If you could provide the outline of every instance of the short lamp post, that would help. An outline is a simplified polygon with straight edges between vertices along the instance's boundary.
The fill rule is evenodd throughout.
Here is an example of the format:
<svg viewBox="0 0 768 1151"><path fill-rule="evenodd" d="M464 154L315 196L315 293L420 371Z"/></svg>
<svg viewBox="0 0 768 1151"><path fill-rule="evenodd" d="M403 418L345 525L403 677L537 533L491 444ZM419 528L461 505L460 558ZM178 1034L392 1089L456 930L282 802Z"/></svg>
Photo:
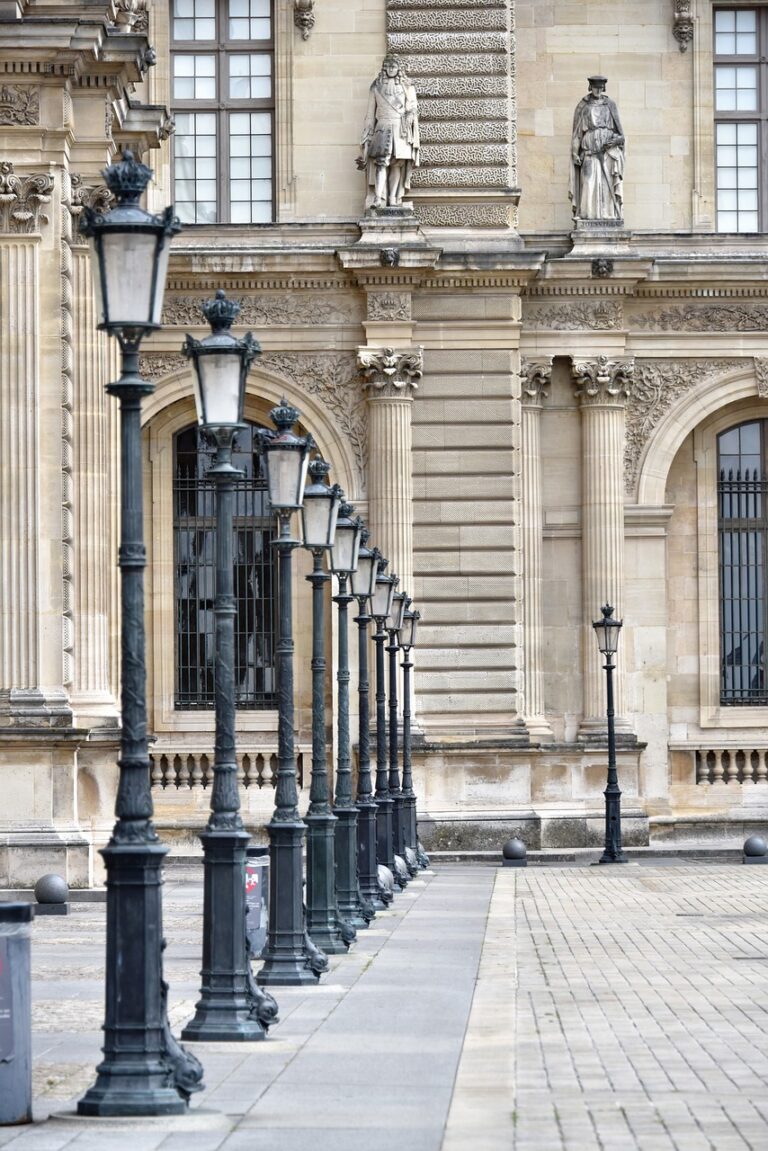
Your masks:
<svg viewBox="0 0 768 1151"><path fill-rule="evenodd" d="M411 671L414 665L410 658L411 649L415 646L418 622L421 617L418 611L406 609L403 614L399 634L399 645L404 657L402 665L403 671L403 748L402 797L404 848L406 862L410 870L417 871L421 869L422 864L419 858L419 848L416 807L416 796L413 788L412 767L411 698Z"/></svg>
<svg viewBox="0 0 768 1151"><path fill-rule="evenodd" d="M294 698L292 598L292 555L299 542L291 538L291 516L302 506L310 452L315 444L310 436L298 436L291 430L301 416L298 410L284 400L270 412L276 430L263 433L262 448L265 456L269 498L278 519L278 537L275 544L278 552L279 627L276 655L278 710L278 765L274 814L267 828L270 839L270 896L267 940L263 954L265 961L257 976L258 984L293 986L317 983L328 962L325 956L308 946L304 916L302 850L306 827L298 812L297 769L294 740Z"/></svg>
<svg viewBox="0 0 768 1151"><path fill-rule="evenodd" d="M605 847L599 862L603 864L628 862L622 848L620 799L621 795L617 776L613 684L614 658L617 651L620 631L624 622L613 618L613 607L607 604L602 607L602 619L593 623L600 651L605 658L605 668L607 680L607 700L608 762L607 785L605 791Z"/></svg>
<svg viewBox="0 0 768 1151"><path fill-rule="evenodd" d="M103 174L117 205L109 212L85 209L80 229L92 241L92 265L101 317L98 327L117 337L122 352L121 378L106 389L120 401L120 444L121 700L122 722L115 826L103 854L107 875L104 1059L97 1068L97 1080L78 1102L78 1113L89 1116L160 1116L186 1113L190 1093L202 1088L202 1069L198 1061L178 1044L170 1032L167 1011L167 987L162 976L162 863L167 851L154 830L147 734L144 601L144 569L146 565L143 520L141 401L155 389L139 375L139 351L143 336L159 328L171 237L181 229L171 207L153 216L138 203L153 173L126 149L121 160L110 165Z"/></svg>
<svg viewBox="0 0 768 1151"><path fill-rule="evenodd" d="M349 718L349 694L348 605L355 599L349 590L349 579L357 567L363 521L355 516L352 505L345 503L341 506L331 558L331 569L338 579L338 594L333 597L338 609L338 653L337 756L335 780L334 813L337 818L336 831L336 893L340 915L358 928L367 927L375 912L370 903L361 897L357 863L358 813L352 793L351 749Z"/></svg>
<svg viewBox="0 0 768 1151"><path fill-rule="evenodd" d="M399 649L398 636L405 609L412 602L404 590L394 593L390 613L386 622L389 639L387 650L389 657L389 791L392 802L393 846L396 882L402 887L407 885L410 874L405 861L403 815L403 801L399 769L399 738L398 725L399 717L398 694L398 659Z"/></svg>
<svg viewBox="0 0 768 1151"><path fill-rule="evenodd" d="M363 526L357 566L351 577L351 589L358 602L358 695L359 701L358 782L356 800L358 815L358 875L362 896L376 909L382 909L386 906L379 894L376 843L376 821L377 805L373 794L370 759L370 696L368 646L368 626L371 621L371 599L378 570L378 549L368 549L369 531Z"/></svg>
<svg viewBox="0 0 768 1151"><path fill-rule="evenodd" d="M393 599L398 581L396 576L386 574L388 560L380 556L372 599L372 615L377 625L374 635L376 666L376 726L377 750L375 799L377 806L377 863L389 869L394 878L395 870L393 834L393 803L389 790L387 751L385 658L384 647L387 638L385 623L391 611Z"/></svg>
<svg viewBox="0 0 768 1151"><path fill-rule="evenodd" d="M215 746L209 820L201 838L204 856L202 992L193 1017L181 1033L184 1040L249 1041L265 1039L268 1026L277 1018L277 1005L271 995L257 987L251 973L246 930L245 875L246 853L249 837L242 822L237 777L235 715L235 627L236 607L233 571L233 530L235 483L243 474L231 464L235 434L244 427L243 416L247 371L261 349L250 332L238 340L229 331L241 308L220 290L201 309L213 332L202 341L187 335L182 351L192 362L195 372L195 395L199 426L216 445L215 461L208 474L215 484Z"/></svg>
<svg viewBox="0 0 768 1151"><path fill-rule="evenodd" d="M312 765L309 809L305 821L307 825L306 896L307 930L314 944L328 954L345 953L356 936L354 927L339 916L336 894L335 831L337 820L331 809L326 755L325 656L325 585L332 578L324 571L324 558L333 546L342 493L338 485L331 486L326 482L331 465L318 457L309 464L310 483L305 490L302 511L303 545L313 556L313 570L307 578L312 587L312 622L313 626L312 669Z"/></svg>

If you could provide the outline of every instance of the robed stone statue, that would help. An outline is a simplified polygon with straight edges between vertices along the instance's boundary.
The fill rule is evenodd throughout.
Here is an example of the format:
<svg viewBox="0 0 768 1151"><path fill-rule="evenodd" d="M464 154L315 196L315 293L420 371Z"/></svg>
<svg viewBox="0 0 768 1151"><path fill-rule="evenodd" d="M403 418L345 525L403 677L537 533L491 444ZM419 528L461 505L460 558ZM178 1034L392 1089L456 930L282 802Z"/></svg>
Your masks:
<svg viewBox="0 0 768 1151"><path fill-rule="evenodd" d="M404 195L410 188L412 170L419 165L419 129L416 89L404 74L399 56L388 54L384 59L380 73L370 88L367 112L361 140L361 154L357 159L358 167L366 171L369 191L366 201L366 208L398 207L402 204Z"/></svg>
<svg viewBox="0 0 768 1151"><path fill-rule="evenodd" d="M606 94L607 79L602 76L588 77L589 92L577 105L574 115L571 148L571 175L569 192L575 221L603 221L613 225L623 222L623 180L625 161L625 139L616 105Z"/></svg>

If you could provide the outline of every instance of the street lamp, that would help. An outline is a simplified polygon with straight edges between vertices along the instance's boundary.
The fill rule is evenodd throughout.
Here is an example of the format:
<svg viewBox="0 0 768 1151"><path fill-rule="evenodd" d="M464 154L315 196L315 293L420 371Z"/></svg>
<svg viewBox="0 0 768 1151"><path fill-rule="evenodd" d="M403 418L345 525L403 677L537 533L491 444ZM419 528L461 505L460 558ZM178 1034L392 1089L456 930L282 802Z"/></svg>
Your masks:
<svg viewBox="0 0 768 1151"><path fill-rule="evenodd" d="M329 486L326 480L331 467L319 457L309 464L310 483L305 490L302 511L303 545L313 556L313 571L307 578L312 587L313 648L312 653L312 764L309 808L305 820L307 825L306 898L307 930L313 942L327 954L345 953L356 936L354 926L339 916L336 893L335 837L336 818L330 806L326 754L325 687L325 614L324 585L332 578L324 572L324 557L333 546L342 493L338 485Z"/></svg>
<svg viewBox="0 0 768 1151"><path fill-rule="evenodd" d="M376 819L377 805L373 795L370 762L370 693L368 659L368 626L371 621L371 599L378 570L379 551L367 547L370 534L367 528L363 526L357 566L351 577L351 593L357 598L359 613L356 619L358 626L358 696L359 700L358 781L356 800L358 812L358 872L361 894L376 909L383 909L386 905L379 894L376 844Z"/></svg>
<svg viewBox="0 0 768 1151"><path fill-rule="evenodd" d="M613 688L613 660L618 648L619 634L624 621L613 619L613 607L607 604L602 607L602 619L593 623L600 652L604 655L607 687L608 771L605 793L605 847L599 862L603 864L628 862L627 858L622 849L621 832L620 791L617 778Z"/></svg>
<svg viewBox="0 0 768 1151"><path fill-rule="evenodd" d="M410 874L405 861L403 825L403 804L399 770L398 697L398 634L406 607L412 602L404 590L394 594L386 625L389 637L388 653L389 659L389 793L392 800L393 846L396 881L401 888L407 885Z"/></svg>
<svg viewBox="0 0 768 1151"><path fill-rule="evenodd" d="M270 896L267 940L263 954L265 961L257 976L258 984L291 986L316 983L328 964L327 958L311 944L305 930L302 884L302 849L306 826L299 816L294 739L294 697L292 607L292 552L300 543L291 538L291 515L302 506L310 452L315 445L311 436L298 436L291 430L301 414L284 399L269 413L277 431L262 432L262 448L265 458L270 504L278 519L278 537L275 543L278 553L279 631L276 653L278 712L278 765L274 814L267 828L270 839Z"/></svg>
<svg viewBox="0 0 768 1151"><path fill-rule="evenodd" d="M377 574L373 591L371 612L376 624L376 631L374 635L376 666L376 716L377 762L375 800L377 804L377 862L390 870L394 880L395 868L393 844L393 802L389 792L387 753L385 662L384 647L386 640L385 622L390 613L398 579L393 575L386 575L387 559L379 557Z"/></svg>
<svg viewBox="0 0 768 1151"><path fill-rule="evenodd" d="M333 598L338 608L338 664L337 759L335 783L334 813L337 818L336 831L336 890L339 914L357 927L367 927L375 912L369 901L362 899L359 885L357 856L358 810L353 800L349 716L348 605L355 599L348 589L349 578L358 566L362 521L354 515L354 507L345 501L340 510L334 543L330 553L330 567L338 582L338 594Z"/></svg>
<svg viewBox="0 0 768 1151"><path fill-rule="evenodd" d="M250 332L238 340L229 331L241 308L220 290L200 307L213 331L202 341L187 335L182 350L195 369L195 395L199 426L216 445L215 461L208 474L215 484L215 746L209 820L201 838L204 856L203 951L201 995L194 1016L181 1033L184 1040L248 1041L265 1039L268 1027L277 1017L277 1005L273 997L256 986L251 973L246 931L245 875L246 849L250 838L242 823L237 775L235 717L235 627L236 607L233 572L233 530L235 483L244 474L231 464L235 434L244 427L243 412L247 373L261 348Z"/></svg>
<svg viewBox="0 0 768 1151"><path fill-rule="evenodd" d="M410 675L413 664L410 658L411 649L415 646L418 622L421 617L418 611L407 609L403 613L399 633L399 645L404 657L402 665L403 671L403 752L402 797L404 848L406 862L410 870L417 871L421 869L422 863L419 857L419 847L416 812L416 797L413 788L411 755L412 751L411 718L411 682Z"/></svg>
<svg viewBox="0 0 768 1151"><path fill-rule="evenodd" d="M104 178L117 203L110 212L84 209L79 230L92 241L92 266L101 317L98 327L117 337L122 353L120 379L106 389L120 401L120 443L121 701L122 723L115 825L108 844L102 851L107 874L104 1058L97 1070L97 1079L78 1103L78 1113L90 1116L154 1116L186 1113L190 1093L201 1089L202 1068L196 1058L181 1047L171 1034L167 1013L167 987L162 978L162 862L167 851L154 829L147 736L144 606L144 569L146 565L143 524L141 402L155 387L139 375L139 351L142 337L159 327L171 237L181 229L171 206L157 216L146 211L138 203L153 173L126 149L121 159L104 170Z"/></svg>

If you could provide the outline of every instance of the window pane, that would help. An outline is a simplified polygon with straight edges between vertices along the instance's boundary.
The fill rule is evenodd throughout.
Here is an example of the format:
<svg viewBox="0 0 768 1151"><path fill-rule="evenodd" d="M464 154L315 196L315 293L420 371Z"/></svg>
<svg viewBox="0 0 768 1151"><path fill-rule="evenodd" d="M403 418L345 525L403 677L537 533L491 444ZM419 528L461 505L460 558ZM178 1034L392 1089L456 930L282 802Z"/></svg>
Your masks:
<svg viewBox="0 0 768 1151"><path fill-rule="evenodd" d="M229 94L231 98L269 99L271 92L271 58L267 53L258 54L237 54L230 57L230 77Z"/></svg>
<svg viewBox="0 0 768 1151"><path fill-rule="evenodd" d="M176 133L173 138L174 196L183 223L215 222L216 208L216 134L206 134L206 130L215 129L216 117L210 114L186 113L177 117Z"/></svg>
<svg viewBox="0 0 768 1151"><path fill-rule="evenodd" d="M271 39L270 0L230 0L229 9L229 38L234 39L266 40Z"/></svg>

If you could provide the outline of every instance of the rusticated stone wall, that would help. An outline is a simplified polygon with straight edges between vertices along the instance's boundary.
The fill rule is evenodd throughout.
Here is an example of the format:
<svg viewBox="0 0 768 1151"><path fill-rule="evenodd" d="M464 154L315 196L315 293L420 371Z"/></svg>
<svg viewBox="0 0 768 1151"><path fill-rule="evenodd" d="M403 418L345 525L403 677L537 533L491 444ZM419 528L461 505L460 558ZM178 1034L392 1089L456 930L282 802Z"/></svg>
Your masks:
<svg viewBox="0 0 768 1151"><path fill-rule="evenodd" d="M467 227L514 227L517 196L513 191L517 181L515 137L516 109L515 95L514 0L387 0L387 49L399 53L419 95L422 150L421 167L414 175L415 200L420 219L428 225Z"/></svg>

